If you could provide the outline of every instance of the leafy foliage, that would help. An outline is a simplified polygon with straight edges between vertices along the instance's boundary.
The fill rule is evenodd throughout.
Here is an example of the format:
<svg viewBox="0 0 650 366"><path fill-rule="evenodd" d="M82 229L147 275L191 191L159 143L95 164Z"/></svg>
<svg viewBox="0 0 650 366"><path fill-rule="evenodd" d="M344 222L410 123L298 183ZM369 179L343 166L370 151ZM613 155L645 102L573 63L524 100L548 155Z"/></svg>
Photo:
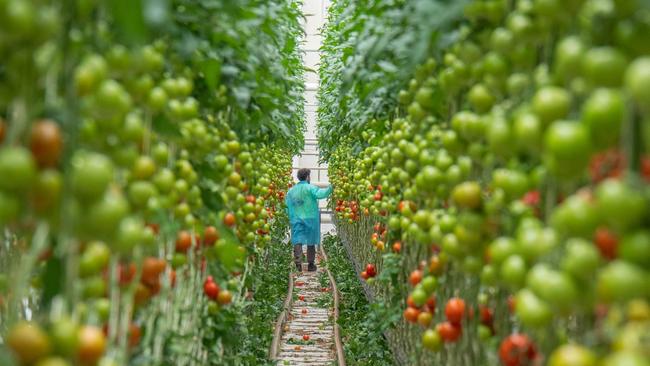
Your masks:
<svg viewBox="0 0 650 366"><path fill-rule="evenodd" d="M334 276L341 295L339 306L340 315L339 322L342 340L344 344L347 364L354 366L367 365L392 365L392 357L383 335L384 331L397 321L394 309L389 308L381 302L370 304L364 296L362 287L338 237L327 235L322 242L328 254L328 267Z"/></svg>
<svg viewBox="0 0 650 366"><path fill-rule="evenodd" d="M320 71L319 108L318 112L320 147L326 158L345 136L353 136L356 147L362 146L364 136L360 133L367 128L384 129L383 124L372 121L390 116L397 106L397 91L406 86L414 68L435 51L440 43L448 43L458 35L457 27L463 8L470 1L464 0L387 0L375 1L337 0L331 5L327 24L325 28Z"/></svg>
<svg viewBox="0 0 650 366"><path fill-rule="evenodd" d="M225 309L210 320L216 328L213 336L203 339L208 345L219 339L222 347L222 356L215 354L215 359L219 359L226 365L271 365L272 363L268 358L268 352L273 336L274 323L282 308L286 295L292 257L290 244L284 242L288 222L286 216L276 218L272 243L257 258L248 286L251 292L248 300Z"/></svg>
<svg viewBox="0 0 650 366"><path fill-rule="evenodd" d="M232 128L246 141L264 141L290 147L293 152L298 152L302 146L304 129L303 70L299 44L302 37L300 1L292 0L277 1L273 0L258 1L248 0L226 1L204 0L174 0L173 25L169 31L174 38L183 40L174 44L186 62L201 72L197 85L208 90L199 101L208 105L225 102L218 97L221 91L216 86L225 86Z"/></svg>

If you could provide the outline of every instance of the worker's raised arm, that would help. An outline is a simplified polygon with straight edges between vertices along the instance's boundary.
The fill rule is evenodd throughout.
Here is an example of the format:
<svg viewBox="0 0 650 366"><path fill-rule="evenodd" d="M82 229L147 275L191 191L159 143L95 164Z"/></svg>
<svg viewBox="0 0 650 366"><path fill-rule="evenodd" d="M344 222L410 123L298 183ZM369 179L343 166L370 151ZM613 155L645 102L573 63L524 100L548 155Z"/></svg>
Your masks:
<svg viewBox="0 0 650 366"><path fill-rule="evenodd" d="M326 188L319 188L315 185L311 185L311 192L313 196L317 199L322 199L326 198L332 193L333 189L332 185L330 185Z"/></svg>

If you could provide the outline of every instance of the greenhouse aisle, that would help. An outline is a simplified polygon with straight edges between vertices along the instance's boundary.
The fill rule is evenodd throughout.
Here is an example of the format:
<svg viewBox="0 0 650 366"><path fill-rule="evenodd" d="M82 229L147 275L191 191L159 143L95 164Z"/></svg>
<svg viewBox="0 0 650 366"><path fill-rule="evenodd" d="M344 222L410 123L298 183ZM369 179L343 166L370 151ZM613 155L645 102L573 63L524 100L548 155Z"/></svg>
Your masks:
<svg viewBox="0 0 650 366"><path fill-rule="evenodd" d="M305 90L304 95L305 103L304 107L306 126L304 148L300 155L293 158L293 175L295 180L297 170L301 168L308 168L312 171L311 176L312 183L322 187L329 184L327 164L319 162L319 155L317 129L317 114L318 102L316 97L319 84L320 49L322 42L321 29L325 23L330 0L312 0L303 2L302 10L305 17L302 24L305 34L305 40L302 46L304 66L314 72L305 72ZM321 218L321 232L324 235L335 230L331 219L331 215L327 210L326 206L327 202L324 200L319 202L322 211Z"/></svg>
<svg viewBox="0 0 650 366"><path fill-rule="evenodd" d="M305 263L302 273L292 274L293 289L290 289L288 302L291 304L284 320L281 338L277 340L277 365L293 365L297 366L310 365L330 365L336 360L335 335L334 304L332 300L331 285L327 276L327 269L322 265L322 254L318 253L317 260L318 272L308 272ZM304 67L314 71L305 74L305 114L306 126L304 148L300 155L294 157L292 170L294 179L298 170L302 168L311 169L311 183L320 187L326 187L329 183L326 164L320 164L316 121L318 104L316 97L319 79L318 74L321 40L320 30L325 22L329 0L313 0L303 2L302 10L305 17L302 23L305 34L305 39L302 45ZM327 200L320 200L319 204L321 211L321 232L323 236L335 230L330 214L327 210Z"/></svg>

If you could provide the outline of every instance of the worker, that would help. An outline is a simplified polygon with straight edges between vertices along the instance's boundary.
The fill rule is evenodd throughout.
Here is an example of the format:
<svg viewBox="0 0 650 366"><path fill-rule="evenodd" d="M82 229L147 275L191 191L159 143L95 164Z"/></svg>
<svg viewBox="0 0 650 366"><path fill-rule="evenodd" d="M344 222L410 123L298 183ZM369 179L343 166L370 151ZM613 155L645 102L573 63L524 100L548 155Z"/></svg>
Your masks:
<svg viewBox="0 0 650 366"><path fill-rule="evenodd" d="M303 252L302 245L307 245L307 251L308 271L316 271L315 258L315 246L319 245L321 237L320 232L320 216L318 200L327 198L332 193L333 189L331 185L326 188L320 188L314 185L310 184L310 169L302 168L297 173L298 183L288 191L285 199L288 211L291 230L291 242L293 246L294 261L296 266L297 271L302 272L302 262Z"/></svg>

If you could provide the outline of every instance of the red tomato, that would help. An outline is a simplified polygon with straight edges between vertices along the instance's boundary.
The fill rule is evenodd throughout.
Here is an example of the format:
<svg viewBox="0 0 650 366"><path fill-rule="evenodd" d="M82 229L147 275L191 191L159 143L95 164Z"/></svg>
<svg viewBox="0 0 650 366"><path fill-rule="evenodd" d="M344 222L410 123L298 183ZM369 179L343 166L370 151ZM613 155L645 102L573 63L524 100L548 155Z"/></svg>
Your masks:
<svg viewBox="0 0 650 366"><path fill-rule="evenodd" d="M225 225L230 227L234 226L236 222L236 218L234 214L230 212L224 216L224 220L223 221Z"/></svg>
<svg viewBox="0 0 650 366"><path fill-rule="evenodd" d="M447 303L445 309L445 313L446 317L450 323L457 325L461 324L463 316L465 313L465 303L463 299L457 298L451 298Z"/></svg>
<svg viewBox="0 0 650 366"><path fill-rule="evenodd" d="M153 286L159 282L159 276L164 270L166 266L166 262L164 260L153 257L148 257L144 259L143 263L141 279L142 283L149 286Z"/></svg>
<svg viewBox="0 0 650 366"><path fill-rule="evenodd" d="M479 305L480 315L481 324L488 326L491 326L493 323L493 311L486 306L483 305Z"/></svg>
<svg viewBox="0 0 650 366"><path fill-rule="evenodd" d="M203 244L207 246L210 246L214 244L219 238L219 234L217 230L214 226L209 226L205 228L203 238Z"/></svg>
<svg viewBox="0 0 650 366"><path fill-rule="evenodd" d="M537 352L534 346L530 340L526 335L518 334L512 334L503 340L499 349L499 355L502 363L506 366L523 366L532 365L537 356Z"/></svg>
<svg viewBox="0 0 650 366"><path fill-rule="evenodd" d="M130 348L135 347L139 344L141 337L141 331L140 327L135 324L132 323L129 327L129 340L128 344Z"/></svg>
<svg viewBox="0 0 650 366"><path fill-rule="evenodd" d="M376 275L376 269L374 265L375 264L367 264L365 272L370 277L375 277Z"/></svg>
<svg viewBox="0 0 650 366"><path fill-rule="evenodd" d="M455 342L461 337L462 333L462 328L449 322L444 322L439 324L436 328L437 331L441 337L445 342Z"/></svg>
<svg viewBox="0 0 650 366"><path fill-rule="evenodd" d="M124 265L120 264L119 267L119 282L121 285L125 285L130 283L133 279L135 276L136 272L136 268L135 264L131 263L130 264Z"/></svg>
<svg viewBox="0 0 650 366"><path fill-rule="evenodd" d="M432 295L427 299L426 306L430 313L435 313L436 303L436 299L435 295Z"/></svg>
<svg viewBox="0 0 650 366"><path fill-rule="evenodd" d="M220 288L219 287L215 282L211 281L206 281L204 284L204 294L209 298L212 300L217 300L218 297L220 292Z"/></svg>
<svg viewBox="0 0 650 366"><path fill-rule="evenodd" d="M192 239L191 234L187 231L183 230L177 233L176 247L175 247L177 252L187 252L187 251L192 245Z"/></svg>
<svg viewBox="0 0 650 366"><path fill-rule="evenodd" d="M1 144L4 140L6 134L7 126L5 121L1 116L0 118L0 142Z"/></svg>
<svg viewBox="0 0 650 366"><path fill-rule="evenodd" d="M412 323L416 323L420 312L417 308L412 307L408 307L404 312L404 317L408 322Z"/></svg>
<svg viewBox="0 0 650 366"><path fill-rule="evenodd" d="M594 241L600 252L602 256L610 260L616 258L618 245L618 239L613 232L608 229L609 228L601 227L596 230L594 237Z"/></svg>
<svg viewBox="0 0 650 366"><path fill-rule="evenodd" d="M409 282L410 282L412 286L415 286L422 281L423 274L421 270L415 270L410 274L409 278Z"/></svg>
<svg viewBox="0 0 650 366"><path fill-rule="evenodd" d="M30 137L30 149L37 163L41 167L53 167L57 165L62 152L63 138L58 124L50 120L42 120L33 124Z"/></svg>

